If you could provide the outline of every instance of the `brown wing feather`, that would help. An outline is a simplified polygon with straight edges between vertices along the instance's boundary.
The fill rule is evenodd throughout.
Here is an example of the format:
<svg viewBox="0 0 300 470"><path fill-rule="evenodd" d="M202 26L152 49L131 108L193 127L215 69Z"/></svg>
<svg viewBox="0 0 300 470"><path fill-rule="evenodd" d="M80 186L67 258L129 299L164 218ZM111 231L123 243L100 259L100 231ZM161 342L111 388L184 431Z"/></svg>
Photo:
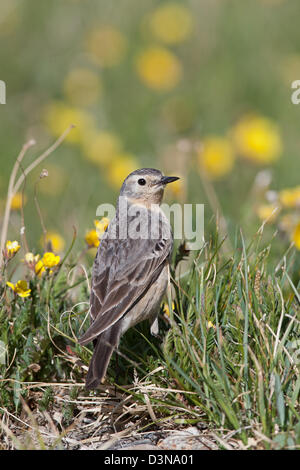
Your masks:
<svg viewBox="0 0 300 470"><path fill-rule="evenodd" d="M170 255L172 247L172 238L150 239L135 239L128 238L124 240L112 239L108 230L102 240L94 263L90 303L92 323L84 335L78 340L82 345L91 341L121 318L144 294L158 277Z"/></svg>

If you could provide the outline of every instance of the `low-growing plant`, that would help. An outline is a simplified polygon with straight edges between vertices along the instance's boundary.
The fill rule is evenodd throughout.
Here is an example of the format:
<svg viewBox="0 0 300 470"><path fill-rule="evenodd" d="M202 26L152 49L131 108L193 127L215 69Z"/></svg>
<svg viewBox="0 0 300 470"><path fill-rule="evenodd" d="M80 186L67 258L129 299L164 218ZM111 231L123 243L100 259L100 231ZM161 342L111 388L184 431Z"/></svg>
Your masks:
<svg viewBox="0 0 300 470"><path fill-rule="evenodd" d="M152 396L152 406L158 408L161 413L167 413L174 419L186 418L186 422L206 421L209 426L224 431L231 431L246 444L249 436L260 436L264 447L296 447L300 445L300 414L299 401L300 379L300 324L299 320L300 308L299 286L293 285L287 260L282 260L273 272L269 272L268 261L271 247L259 248L260 237L247 247L241 234L240 244L236 246L232 257L226 261L219 255L221 246L207 245L195 257L190 268L184 274L173 275L174 296L169 306L170 316L170 326L164 339L160 363L164 370L150 376L153 383L169 392L165 402Z"/></svg>
<svg viewBox="0 0 300 470"><path fill-rule="evenodd" d="M189 253L184 243L174 250L167 301L160 311L160 338L151 337L148 324L144 323L126 333L109 367L107 380L123 391L146 405L150 418L149 424L171 421L176 424L205 423L217 433L229 433L247 446L250 437L258 439L261 448L296 448L300 446L300 317L299 272L292 248L274 265L274 256L271 260L272 244L264 244L262 227L251 242L245 241L242 232L238 233L233 247L219 240L218 230L210 230L211 236L198 252ZM70 401L62 406L62 419L69 426L76 411L77 385L84 386L84 377L91 354L91 348L79 346L78 340L86 326L89 308L89 267L80 270L85 275L75 275L81 256L73 253L77 234L74 229L73 240L62 258L54 253L50 246L41 258L29 251L24 258L26 278L14 283L12 277L18 266L15 260L21 247L17 241L3 243L0 294L0 413L19 413L29 396L32 384L43 383L43 393L36 404L42 413L49 410L55 401L53 383L67 383L75 385L70 394ZM15 166L9 190L5 221L1 239L6 240L10 201L17 187L14 182L17 172Z"/></svg>

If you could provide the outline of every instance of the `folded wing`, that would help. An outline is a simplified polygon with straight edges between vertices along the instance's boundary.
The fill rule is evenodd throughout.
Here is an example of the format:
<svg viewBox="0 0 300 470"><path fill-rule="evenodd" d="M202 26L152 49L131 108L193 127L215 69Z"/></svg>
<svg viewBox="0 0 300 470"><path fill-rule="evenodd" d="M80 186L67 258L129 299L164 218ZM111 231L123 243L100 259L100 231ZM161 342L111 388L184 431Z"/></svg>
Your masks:
<svg viewBox="0 0 300 470"><path fill-rule="evenodd" d="M79 341L82 345L91 341L116 322L132 308L140 299L158 277L169 258L172 247L172 237L155 239L136 239L128 238L121 240L111 238L109 229L101 241L94 264L92 281L90 302L92 323L86 332ZM162 224L167 223L162 220Z"/></svg>

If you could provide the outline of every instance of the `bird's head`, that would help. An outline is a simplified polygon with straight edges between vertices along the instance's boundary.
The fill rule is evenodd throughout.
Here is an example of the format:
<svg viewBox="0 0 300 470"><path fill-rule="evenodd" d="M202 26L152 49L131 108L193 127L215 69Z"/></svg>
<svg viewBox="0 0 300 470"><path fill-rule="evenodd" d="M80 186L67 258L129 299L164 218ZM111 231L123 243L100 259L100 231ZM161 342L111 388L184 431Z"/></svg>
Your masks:
<svg viewBox="0 0 300 470"><path fill-rule="evenodd" d="M125 196L132 203L142 204L147 206L153 204L160 204L162 200L164 190L166 185L179 179L178 177L170 176L164 176L160 170L149 168L143 168L135 171L128 175L124 181L120 192L120 196Z"/></svg>

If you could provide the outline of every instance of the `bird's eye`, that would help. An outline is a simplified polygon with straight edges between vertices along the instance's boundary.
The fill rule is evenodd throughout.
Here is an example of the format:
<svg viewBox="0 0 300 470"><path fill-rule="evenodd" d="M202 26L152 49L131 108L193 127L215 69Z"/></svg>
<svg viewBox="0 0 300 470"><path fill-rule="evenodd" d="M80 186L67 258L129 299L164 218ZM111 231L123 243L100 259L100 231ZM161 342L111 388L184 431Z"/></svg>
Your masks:
<svg viewBox="0 0 300 470"><path fill-rule="evenodd" d="M138 181L138 184L143 186L144 185L146 184L146 180L144 178L140 178Z"/></svg>

